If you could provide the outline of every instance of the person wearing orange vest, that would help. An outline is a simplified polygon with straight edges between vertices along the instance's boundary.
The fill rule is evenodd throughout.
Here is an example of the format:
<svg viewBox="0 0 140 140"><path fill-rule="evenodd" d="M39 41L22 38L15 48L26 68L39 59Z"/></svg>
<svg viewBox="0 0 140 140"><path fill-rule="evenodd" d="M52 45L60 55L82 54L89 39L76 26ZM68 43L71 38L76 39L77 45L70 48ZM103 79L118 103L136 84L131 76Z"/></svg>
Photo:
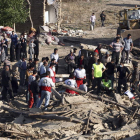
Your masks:
<svg viewBox="0 0 140 140"><path fill-rule="evenodd" d="M79 89L79 86L83 84L83 80L86 79L86 72L83 65L79 65L79 66L76 70L75 68L74 75L76 79L77 86Z"/></svg>
<svg viewBox="0 0 140 140"><path fill-rule="evenodd" d="M102 64L100 59L98 59L98 62L93 64L92 70L92 74L93 84L92 89L94 90L97 84L97 94L100 94L101 86L102 74L106 69L104 65Z"/></svg>
<svg viewBox="0 0 140 140"><path fill-rule="evenodd" d="M64 83L69 86L75 88L77 88L77 85L74 74L72 72L69 77L69 79L65 80L65 82ZM66 89L66 92L69 93L74 94L78 94L76 92L72 90Z"/></svg>
<svg viewBox="0 0 140 140"><path fill-rule="evenodd" d="M36 79L37 71L38 70L33 70L33 75L30 75L28 79L28 86L29 84L28 88L30 97L29 98L29 105L28 103L29 108L33 108L32 107L34 103L34 99L33 94L30 87L31 86L31 82L32 82Z"/></svg>
<svg viewBox="0 0 140 140"><path fill-rule="evenodd" d="M45 97L45 107L48 106L50 100L51 92L51 88L55 86L55 85L50 77L50 73L48 70L46 73L46 77L41 78L41 80L39 82L39 86L41 90L41 96L40 100L37 105L38 108L40 108ZM47 110L47 109L48 108L44 109Z"/></svg>
<svg viewBox="0 0 140 140"><path fill-rule="evenodd" d="M55 71L54 66L55 68L55 63L51 63L49 68L48 71L50 72L50 76L54 84L56 82L55 77L55 73L56 75Z"/></svg>

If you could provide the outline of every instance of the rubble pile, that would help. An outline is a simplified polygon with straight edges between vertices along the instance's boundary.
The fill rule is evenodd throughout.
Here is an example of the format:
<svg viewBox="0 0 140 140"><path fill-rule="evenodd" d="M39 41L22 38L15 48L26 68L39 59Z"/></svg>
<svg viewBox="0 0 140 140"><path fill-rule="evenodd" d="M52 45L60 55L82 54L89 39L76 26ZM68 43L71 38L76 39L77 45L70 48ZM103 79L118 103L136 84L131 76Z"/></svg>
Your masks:
<svg viewBox="0 0 140 140"><path fill-rule="evenodd" d="M77 140L81 139L88 140L93 139L112 140L112 139L116 140L120 140L125 138L134 136L140 132L140 122L139 120L140 116L138 99L137 95L135 100L131 100L125 95L121 96L117 94L112 95L112 97L105 94L99 96L92 94L92 91L85 93L81 90L81 95L73 96L74 95L69 95L64 92L60 95L59 90L61 93L64 86L63 85L59 87L58 86L57 90L53 89L55 94L52 98L47 112L42 109L33 108L29 111L26 107L21 109L15 102L20 102L21 98L17 97L16 96L16 100L11 103L10 106L5 104L6 103L1 102L0 118L0 137L7 137L13 139L61 139L65 140L69 139L73 139ZM4 121L4 117L6 120ZM6 124L2 123L6 122Z"/></svg>

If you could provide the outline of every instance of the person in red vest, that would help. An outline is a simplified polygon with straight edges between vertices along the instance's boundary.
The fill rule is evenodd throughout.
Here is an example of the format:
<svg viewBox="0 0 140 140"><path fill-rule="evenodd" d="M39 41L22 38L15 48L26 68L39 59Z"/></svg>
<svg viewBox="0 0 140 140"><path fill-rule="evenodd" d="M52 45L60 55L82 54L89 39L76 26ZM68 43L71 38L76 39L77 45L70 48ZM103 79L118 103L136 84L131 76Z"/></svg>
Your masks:
<svg viewBox="0 0 140 140"><path fill-rule="evenodd" d="M69 77L69 79L67 79L64 83L69 86L75 88L77 88L77 85L74 74L72 72ZM76 92L72 90L66 89L66 92L69 93L74 94L78 94Z"/></svg>
<svg viewBox="0 0 140 140"><path fill-rule="evenodd" d="M28 103L29 108L33 108L32 107L34 103L34 99L33 94L31 90L31 81L32 83L35 79L36 81L37 70L33 70L33 74L29 76L28 81L28 85L29 83L28 89L30 97L29 100L29 105Z"/></svg>
<svg viewBox="0 0 140 140"><path fill-rule="evenodd" d="M83 65L79 65L79 66L76 70L75 68L74 75L76 78L77 87L79 88L79 86L83 84L83 80L86 79L86 72Z"/></svg>
<svg viewBox="0 0 140 140"><path fill-rule="evenodd" d="M54 84L56 80L55 79L55 73L56 75L55 71L54 66L55 68L55 63L51 63L49 68L48 71L50 72L50 76Z"/></svg>
<svg viewBox="0 0 140 140"><path fill-rule="evenodd" d="M41 89L41 96L40 100L37 105L38 108L40 108L42 103L45 97L45 107L48 106L50 100L51 92L51 88L55 86L55 85L50 77L50 73L48 70L46 73L46 77L43 77L39 82L39 86ZM48 108L44 109L47 110L47 109Z"/></svg>
<svg viewBox="0 0 140 140"><path fill-rule="evenodd" d="M98 47L93 51L96 52L98 55L100 60L102 57L101 51L102 45L100 44L98 44Z"/></svg>

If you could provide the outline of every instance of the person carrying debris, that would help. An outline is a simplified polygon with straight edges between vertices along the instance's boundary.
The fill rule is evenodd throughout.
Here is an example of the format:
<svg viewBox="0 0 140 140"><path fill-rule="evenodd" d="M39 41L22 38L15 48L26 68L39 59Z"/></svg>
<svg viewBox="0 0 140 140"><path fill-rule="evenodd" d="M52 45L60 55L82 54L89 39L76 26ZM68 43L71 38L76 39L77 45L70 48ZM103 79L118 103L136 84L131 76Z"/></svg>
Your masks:
<svg viewBox="0 0 140 140"><path fill-rule="evenodd" d="M48 70L46 73L46 77L41 78L41 80L39 82L39 86L41 89L41 96L40 100L37 105L38 108L40 108L45 97L45 108L48 104L49 105L50 98L51 94L51 88L55 86L55 85L50 77L50 73ZM44 109L47 110L47 109L48 108Z"/></svg>
<svg viewBox="0 0 140 140"><path fill-rule="evenodd" d="M94 29L94 27L96 19L95 13L92 13L92 16L90 17L91 27L91 31L95 30Z"/></svg>
<svg viewBox="0 0 140 140"><path fill-rule="evenodd" d="M106 14L105 16L104 11L102 11L101 15L100 13L101 23L102 23L101 27L105 27L104 22L106 19Z"/></svg>
<svg viewBox="0 0 140 140"><path fill-rule="evenodd" d="M29 105L28 103L29 107L29 108L33 108L32 107L34 103L34 100L33 93L31 89L31 83L35 80L36 80L37 71L35 70L33 70L33 74L29 76L28 81L29 87L28 88L30 97L29 100Z"/></svg>
<svg viewBox="0 0 140 140"><path fill-rule="evenodd" d="M130 51L132 51L133 47L133 42L131 36L131 34L128 34L127 38L124 38L124 44L125 42L124 47L122 54L123 58L123 61L126 61L128 63ZM126 60L125 57L125 53L126 55Z"/></svg>
<svg viewBox="0 0 140 140"><path fill-rule="evenodd" d="M101 86L102 90L106 92L106 94L110 95L112 92L112 86L111 79L110 81L106 75L104 79L102 79Z"/></svg>
<svg viewBox="0 0 140 140"><path fill-rule="evenodd" d="M124 66L124 62L121 62L120 66L117 68L117 72L119 72L118 86L118 93L121 94L121 85L125 86L124 87L124 91L126 91L127 87L127 81L130 75L130 72L128 68ZM126 74L127 74L127 75L126 76Z"/></svg>
<svg viewBox="0 0 140 140"><path fill-rule="evenodd" d="M123 45L120 43L120 39L118 36L116 39L116 42L112 42L110 45L110 46L112 49L113 47L112 58L116 64L116 66L119 62L119 59L120 53L123 49Z"/></svg>
<svg viewBox="0 0 140 140"><path fill-rule="evenodd" d="M2 72L1 74L2 78L2 82L1 80L2 86L3 88L1 93L2 95L2 100L4 100L8 102L9 102L9 100L7 94L9 94L11 99L14 99L13 90L12 92L11 78L9 68L9 66L5 66L5 68Z"/></svg>
<svg viewBox="0 0 140 140"><path fill-rule="evenodd" d="M85 79L84 78L83 83L84 84L80 85L79 89L84 91L87 92L88 91L87 88L87 80Z"/></svg>
<svg viewBox="0 0 140 140"><path fill-rule="evenodd" d="M33 107L37 107L37 105L39 101L39 95L40 89L38 84L39 80L39 76L37 75L36 74L35 80L31 82L31 87L30 85L31 89L31 90L33 94L34 102Z"/></svg>
<svg viewBox="0 0 140 140"><path fill-rule="evenodd" d="M69 79L65 80L65 82L64 83L69 86L75 88L77 88L77 85L74 74L72 72L69 77ZM72 94L78 94L76 92L72 90L66 89L66 92Z"/></svg>
<svg viewBox="0 0 140 140"><path fill-rule="evenodd" d="M83 80L86 79L86 72L83 65L79 65L77 69L75 69L74 74L74 75L76 78L77 87L79 88L79 86L83 84Z"/></svg>
<svg viewBox="0 0 140 140"><path fill-rule="evenodd" d="M50 77L52 80L55 85L56 80L55 79L55 74L56 74L54 69L55 65L55 63L51 63L49 69L48 70L50 73Z"/></svg>
<svg viewBox="0 0 140 140"><path fill-rule="evenodd" d="M58 49L56 47L54 50L54 54L53 52L50 57L51 59L55 59L55 63L56 63L55 67L55 71L57 74L58 70L58 66L59 60Z"/></svg>
<svg viewBox="0 0 140 140"><path fill-rule="evenodd" d="M102 74L106 69L104 65L102 64L100 59L98 59L97 63L94 63L92 69L92 74L93 84L92 89L94 90L97 84L97 94L100 94L101 86Z"/></svg>

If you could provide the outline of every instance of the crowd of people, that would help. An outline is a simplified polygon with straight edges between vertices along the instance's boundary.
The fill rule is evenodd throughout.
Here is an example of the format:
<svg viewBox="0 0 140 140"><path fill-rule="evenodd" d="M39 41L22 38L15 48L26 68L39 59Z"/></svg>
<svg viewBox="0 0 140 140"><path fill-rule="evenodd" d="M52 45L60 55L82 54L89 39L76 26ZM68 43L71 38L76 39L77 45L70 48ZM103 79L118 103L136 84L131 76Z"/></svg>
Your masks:
<svg viewBox="0 0 140 140"><path fill-rule="evenodd" d="M115 71L118 76L117 93L122 94L128 90L128 80L132 74L130 82L130 86L133 90L137 87L139 79L139 75L138 66L135 62L133 65L134 69L131 74L130 70L123 64L129 61L129 55L133 48L133 42L130 34L125 38L123 40L119 34L117 36L110 45L110 47L112 50L112 57L108 50L104 56L101 52L102 45L100 43L94 52L90 57L86 58L83 52L83 48L82 46L78 56L77 53L77 48L71 49L69 54L65 58L65 62L68 64L67 71L70 75L68 79L64 81L65 84L71 87L77 88L86 92L88 91L88 87L92 86L93 93L98 93L96 94L101 95L102 91L110 95L111 95L114 89L114 83L115 75L114 77ZM38 58L39 50L39 42L37 37L32 36L28 42L29 48L28 52L29 54L29 62L26 61L27 57L27 40L23 33L18 41L17 35L13 32L11 36L10 59L11 62L15 61L15 58L18 62L16 64L18 68L20 75L20 86L26 87L26 101L29 108L35 107L40 108L44 99L45 99L45 103L46 111L50 101L51 93L51 88L55 86L56 81L55 76L59 69L59 53L57 48L55 48L53 53L48 57L43 57L40 63ZM3 86L2 95L2 100L9 101L9 96L10 94L10 99L14 100L14 96L17 95L17 90L19 85L16 77L16 73L12 71L12 78L11 76L10 65L8 59L8 50L6 45L8 43L6 38L4 34L1 44L1 49L3 48L5 55L5 59L0 62L4 62L4 68L1 74L2 78L2 88ZM70 94L80 94L70 89L66 89L66 92ZM123 93L121 89L123 84ZM97 90L94 89L97 85ZM32 59L34 54L34 60ZM15 56L15 52L16 54L16 59Z"/></svg>

